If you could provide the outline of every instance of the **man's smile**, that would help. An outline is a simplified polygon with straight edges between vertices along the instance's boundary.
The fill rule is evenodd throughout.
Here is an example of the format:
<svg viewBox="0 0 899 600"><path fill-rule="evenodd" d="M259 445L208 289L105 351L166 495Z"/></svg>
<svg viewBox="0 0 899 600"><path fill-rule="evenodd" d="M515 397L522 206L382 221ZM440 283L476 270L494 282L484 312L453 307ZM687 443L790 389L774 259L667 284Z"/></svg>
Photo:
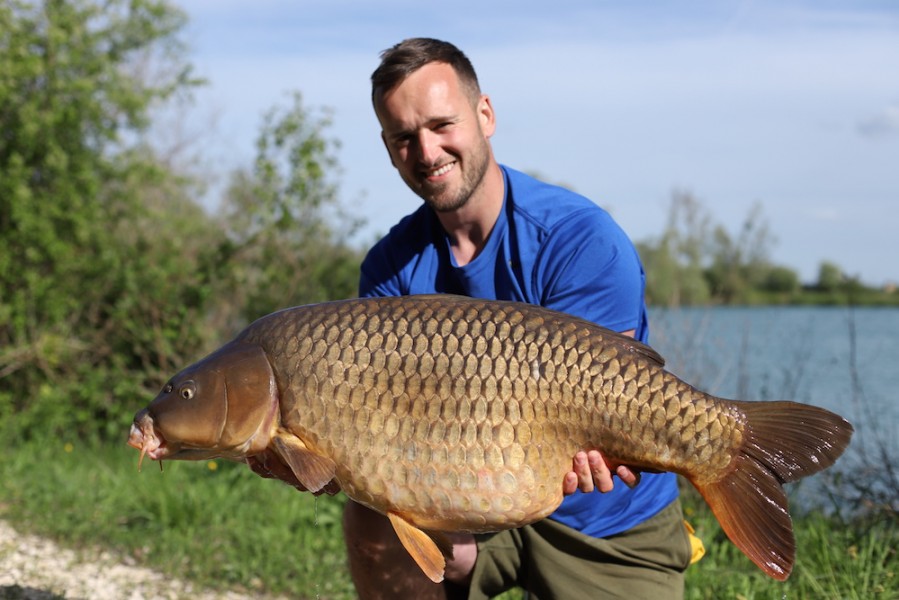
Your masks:
<svg viewBox="0 0 899 600"><path fill-rule="evenodd" d="M456 163L457 162L453 161L436 168L427 170L425 171L425 175L428 179L441 177L442 176L449 172L455 167Z"/></svg>

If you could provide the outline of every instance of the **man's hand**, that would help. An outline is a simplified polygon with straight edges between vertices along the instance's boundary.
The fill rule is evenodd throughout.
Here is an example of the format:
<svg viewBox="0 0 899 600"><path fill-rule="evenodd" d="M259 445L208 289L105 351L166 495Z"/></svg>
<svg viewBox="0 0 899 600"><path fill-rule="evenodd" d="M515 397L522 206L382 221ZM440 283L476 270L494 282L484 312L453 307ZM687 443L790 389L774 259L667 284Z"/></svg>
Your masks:
<svg viewBox="0 0 899 600"><path fill-rule="evenodd" d="M264 478L271 478L279 480L295 488L300 491L309 491L299 481L289 467L283 463L277 455L271 450L267 448L259 454L247 458L246 462L252 471ZM323 488L313 494L318 495L322 493L327 493L333 495L340 491L340 487L333 479Z"/></svg>
<svg viewBox="0 0 899 600"><path fill-rule="evenodd" d="M611 491L614 486L612 478L613 474L609 466L598 451L592 450L588 452L580 451L574 456L572 471L566 474L563 480L563 494L570 495L579 489L586 493L592 492L596 489L603 493ZM635 487L640 481L639 473L623 465L615 467L615 473L629 489Z"/></svg>

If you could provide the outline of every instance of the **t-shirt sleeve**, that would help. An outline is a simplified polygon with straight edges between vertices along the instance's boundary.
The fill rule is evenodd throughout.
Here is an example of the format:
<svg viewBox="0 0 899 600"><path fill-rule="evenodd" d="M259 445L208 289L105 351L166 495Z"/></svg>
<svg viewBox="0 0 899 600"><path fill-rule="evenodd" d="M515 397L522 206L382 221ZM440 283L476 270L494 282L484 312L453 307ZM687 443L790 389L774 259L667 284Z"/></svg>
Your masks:
<svg viewBox="0 0 899 600"><path fill-rule="evenodd" d="M548 234L541 249L536 279L541 291L541 305L581 317L616 331L636 330L636 338L643 339L646 334L646 320L644 300L645 277L637 252L629 238L607 213L601 209L578 211L555 226Z"/></svg>
<svg viewBox="0 0 899 600"><path fill-rule="evenodd" d="M399 279L399 272L394 265L394 261L390 251L390 240L387 236L370 249L362 263L360 275L359 292L359 297L397 296L403 294Z"/></svg>

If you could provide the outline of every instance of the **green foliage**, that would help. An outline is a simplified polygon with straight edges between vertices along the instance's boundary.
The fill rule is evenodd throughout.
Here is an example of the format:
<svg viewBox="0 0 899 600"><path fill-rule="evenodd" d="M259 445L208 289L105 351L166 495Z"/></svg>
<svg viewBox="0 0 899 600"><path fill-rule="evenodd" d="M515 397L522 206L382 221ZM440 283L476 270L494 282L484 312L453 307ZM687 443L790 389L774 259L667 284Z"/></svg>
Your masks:
<svg viewBox="0 0 899 600"><path fill-rule="evenodd" d="M790 295L796 292L800 289L800 284L798 276L794 270L780 266L773 266L764 276L760 286L763 290Z"/></svg>
<svg viewBox="0 0 899 600"><path fill-rule="evenodd" d="M843 273L839 266L829 261L825 261L820 264L817 285L818 289L827 292L834 292L838 290L843 283Z"/></svg>
<svg viewBox="0 0 899 600"><path fill-rule="evenodd" d="M735 235L719 224L715 224L708 210L691 194L677 191L673 194L665 230L658 238L636 243L647 273L647 299L652 304L666 306L694 305L711 303L728 304L792 303L801 301L802 290L797 273L792 269L771 263L768 254L774 242L760 204L754 205Z"/></svg>
<svg viewBox="0 0 899 600"><path fill-rule="evenodd" d="M295 92L288 107L275 107L266 114L256 145L257 155L252 173L241 170L234 173L225 200L225 226L232 244L233 259L247 267L238 271L234 289L239 291L243 318L248 321L281 308L303 303L350 297L356 294L359 276L360 253L345 241L359 224L344 213L338 201L337 186L333 179L338 166L333 153L339 144L324 134L331 122L329 113L319 116L304 107L300 93Z"/></svg>
<svg viewBox="0 0 899 600"><path fill-rule="evenodd" d="M649 304L672 307L707 304L786 304L899 306L899 292L895 288L880 290L866 287L856 278L845 275L837 265L827 261L821 263L817 284L803 287L795 270L771 262L768 255L775 242L759 203L754 205L736 233L732 234L723 226L714 222L710 213L695 197L686 192L676 191L672 196L665 228L661 236L635 243L647 273L646 297Z"/></svg>
<svg viewBox="0 0 899 600"><path fill-rule="evenodd" d="M706 250L710 218L703 207L692 195L682 192L675 192L670 206L665 230L655 243L647 242L637 244L647 272L647 297L651 303L672 306L699 304L707 302L710 298L710 289L703 272L707 254Z"/></svg>
<svg viewBox="0 0 899 600"><path fill-rule="evenodd" d="M141 395L142 386L182 350L197 346L197 332L172 344L173 332L156 316L160 279L181 297L195 295L195 290L181 289L164 264L155 262L154 249L184 240L185 218L174 219L168 229L138 229L153 209L172 216L184 202L179 185L150 152L136 144L154 105L194 86L189 66L175 59L182 46L176 36L184 23L183 13L157 0L112 0L103 2L48 0L42 3L6 2L0 9L2 28L0 63L0 284L0 415L17 418L20 432L77 430L83 434L107 433L121 425L119 398ZM154 60L166 60L166 74L150 79L142 74ZM147 202L155 196L158 204L152 209ZM202 303L198 299L186 311Z"/></svg>
<svg viewBox="0 0 899 600"><path fill-rule="evenodd" d="M808 304L852 306L850 305L892 307L899 306L899 289L894 285L886 286L882 289L871 288L863 285L859 278L845 274L839 266L829 261L825 261L820 264L817 281L814 285L806 286L797 299L798 302Z"/></svg>
<svg viewBox="0 0 899 600"><path fill-rule="evenodd" d="M47 433L121 439L135 410L147 402L166 379L260 315L285 306L354 295L358 279L359 252L344 242L355 225L339 211L333 142L324 135L331 121L306 112L297 93L287 110L273 109L264 120L254 172L236 174L224 220L210 217L194 200L196 181L168 166L168 162L143 142L155 110L200 84L181 57L184 13L157 0L51 0L41 3L11 2L0 6L0 305L0 433L26 438Z"/></svg>
<svg viewBox="0 0 899 600"><path fill-rule="evenodd" d="M706 277L709 282L712 294L724 303L743 303L750 291L761 287L771 268L767 255L773 244L773 239L763 215L761 205L757 203L753 206L740 228L736 236L732 236L721 226L716 227L712 237L709 263L706 270Z"/></svg>

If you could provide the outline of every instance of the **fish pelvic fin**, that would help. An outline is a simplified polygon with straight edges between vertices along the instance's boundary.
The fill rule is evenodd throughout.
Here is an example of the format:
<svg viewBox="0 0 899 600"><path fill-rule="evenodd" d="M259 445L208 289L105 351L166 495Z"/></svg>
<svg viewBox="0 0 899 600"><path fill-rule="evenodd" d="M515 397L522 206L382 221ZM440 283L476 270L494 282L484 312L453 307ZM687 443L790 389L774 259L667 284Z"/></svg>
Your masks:
<svg viewBox="0 0 899 600"><path fill-rule="evenodd" d="M730 402L745 415L744 441L725 477L711 483L698 483L691 479L711 508L722 528L734 544L766 573L773 578L782 581L788 578L795 563L795 544L787 497L782 484L816 473L832 465L848 446L853 430L852 426L840 416L821 408L793 402Z"/></svg>
<svg viewBox="0 0 899 600"><path fill-rule="evenodd" d="M451 559L453 555L452 544L444 534L434 531L424 531L397 513L389 511L387 515L399 539L407 551L426 576L435 583L443 582L447 558Z"/></svg>
<svg viewBox="0 0 899 600"><path fill-rule="evenodd" d="M291 470L299 482L309 491L315 493L321 490L336 476L336 465L334 461L327 457L316 453L309 449L302 440L294 435L280 429L272 439L272 449Z"/></svg>

